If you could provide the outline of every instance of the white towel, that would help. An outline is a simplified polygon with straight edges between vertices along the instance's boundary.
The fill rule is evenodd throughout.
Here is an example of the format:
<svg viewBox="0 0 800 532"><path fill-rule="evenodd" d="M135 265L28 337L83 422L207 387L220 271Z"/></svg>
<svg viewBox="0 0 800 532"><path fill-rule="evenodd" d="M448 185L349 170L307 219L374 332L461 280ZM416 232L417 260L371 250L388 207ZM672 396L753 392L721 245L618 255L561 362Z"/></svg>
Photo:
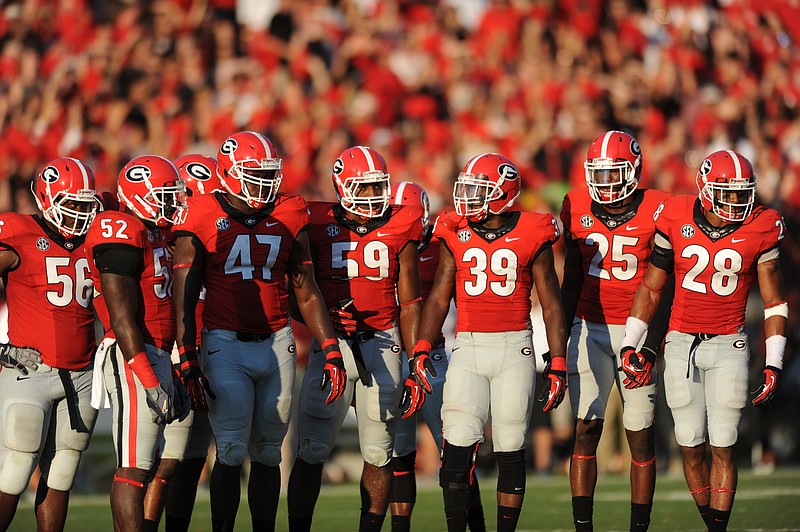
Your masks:
<svg viewBox="0 0 800 532"><path fill-rule="evenodd" d="M111 408L109 396L106 390L103 367L107 354L109 348L116 343L116 339L107 337L102 340L95 353L92 388L91 402L91 406L96 409L107 408Z"/></svg>

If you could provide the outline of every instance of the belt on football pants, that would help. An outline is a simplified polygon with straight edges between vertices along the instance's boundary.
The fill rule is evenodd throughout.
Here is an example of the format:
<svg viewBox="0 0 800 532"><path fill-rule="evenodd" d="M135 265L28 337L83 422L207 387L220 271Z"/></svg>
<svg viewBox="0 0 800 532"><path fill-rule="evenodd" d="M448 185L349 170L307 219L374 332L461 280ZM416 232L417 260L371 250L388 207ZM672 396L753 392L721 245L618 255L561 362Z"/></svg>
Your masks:
<svg viewBox="0 0 800 532"><path fill-rule="evenodd" d="M268 339L272 336L272 332L264 333L254 333L240 332L236 332L236 336L238 341L245 342L260 342Z"/></svg>
<svg viewBox="0 0 800 532"><path fill-rule="evenodd" d="M71 429L79 433L91 433L84 423L79 408L79 398L72 381L70 377L70 372L65 369L58 369L58 374L64 389Z"/></svg>
<svg viewBox="0 0 800 532"><path fill-rule="evenodd" d="M695 333L691 335L694 337L692 343L690 347L688 356L687 361L687 369L686 378L689 379L690 377L690 369L692 361L695 358L697 349L702 342L710 340L717 336L717 334Z"/></svg>
<svg viewBox="0 0 800 532"><path fill-rule="evenodd" d="M364 385L368 387L372 386L371 377L366 368L362 352L360 346L361 343L373 339L375 335L373 331L360 331L355 334L352 340L352 350L359 378Z"/></svg>

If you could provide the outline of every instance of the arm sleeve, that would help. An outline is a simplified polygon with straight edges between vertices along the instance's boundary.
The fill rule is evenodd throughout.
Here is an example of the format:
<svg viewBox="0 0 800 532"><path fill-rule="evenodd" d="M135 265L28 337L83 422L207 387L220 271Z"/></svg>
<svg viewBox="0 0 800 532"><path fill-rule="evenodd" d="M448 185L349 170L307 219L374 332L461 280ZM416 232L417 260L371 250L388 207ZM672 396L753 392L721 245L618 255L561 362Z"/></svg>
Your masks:
<svg viewBox="0 0 800 532"><path fill-rule="evenodd" d="M94 261L100 273L112 273L135 278L139 278L144 268L144 261L142 253L142 249L131 245L113 243L111 244L102 244L94 247L93 252Z"/></svg>
<svg viewBox="0 0 800 532"><path fill-rule="evenodd" d="M674 273L674 251L671 244L664 234L657 232L654 241L654 247L649 258L650 264L663 270L670 274Z"/></svg>

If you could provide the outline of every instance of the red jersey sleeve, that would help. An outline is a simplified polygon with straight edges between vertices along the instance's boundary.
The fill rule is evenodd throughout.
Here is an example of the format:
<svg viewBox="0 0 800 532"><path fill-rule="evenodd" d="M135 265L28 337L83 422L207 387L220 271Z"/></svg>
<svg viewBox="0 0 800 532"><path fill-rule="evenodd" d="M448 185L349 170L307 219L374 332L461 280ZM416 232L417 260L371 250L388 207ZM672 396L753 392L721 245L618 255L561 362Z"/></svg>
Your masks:
<svg viewBox="0 0 800 532"><path fill-rule="evenodd" d="M785 235L785 223L781 215L773 209L769 208L758 208L753 214L754 218L754 222L759 224L759 231L762 236L759 252L759 256L775 250L780 246Z"/></svg>
<svg viewBox="0 0 800 532"><path fill-rule="evenodd" d="M303 198L299 195L279 194L275 204L275 210L279 209L286 214L282 218L287 225L294 238L304 229L309 225L310 212L308 206Z"/></svg>
<svg viewBox="0 0 800 532"><path fill-rule="evenodd" d="M143 235L141 223L131 217L122 217L118 211L102 211L104 212L98 213L89 230L86 237L86 244L87 248L94 248L98 246L113 244L132 246L138 248L144 248ZM139 227L135 226L139 223Z"/></svg>
<svg viewBox="0 0 800 532"><path fill-rule="evenodd" d="M570 237L571 217L571 205L572 201L569 193L564 198L562 204L559 215L561 222L563 226L563 230L566 237Z"/></svg>

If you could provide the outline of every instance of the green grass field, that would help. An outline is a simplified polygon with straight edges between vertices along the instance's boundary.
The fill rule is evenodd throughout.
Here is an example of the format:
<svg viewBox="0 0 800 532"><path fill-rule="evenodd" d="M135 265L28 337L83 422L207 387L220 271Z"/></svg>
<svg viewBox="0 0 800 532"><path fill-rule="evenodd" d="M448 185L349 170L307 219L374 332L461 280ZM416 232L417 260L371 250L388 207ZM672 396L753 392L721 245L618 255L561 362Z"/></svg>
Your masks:
<svg viewBox="0 0 800 532"><path fill-rule="evenodd" d="M800 531L800 470L779 470L770 475L757 476L742 472L729 531ZM550 478L530 477L519 527L519 531L572 531L571 507L568 480L564 475ZM658 481L651 525L652 531L700 531L704 529L682 477L662 477ZM314 529L321 531L354 531L357 527L360 504L357 485L324 487L315 514ZM595 502L595 531L628 531L629 497L627 478L623 476L600 477ZM75 496L72 501L66 531L89 532L106 532L112 529L108 498L104 496ZM445 531L441 493L435 484L420 486L412 524L413 531ZM210 511L208 497L201 497L197 503L191 530L197 532L210 531ZM481 479L488 529L495 530L494 479ZM21 504L10 532L36 531L31 504ZM250 530L249 513L246 501L242 501L236 531ZM281 502L278 519L278 530L287 530L285 496ZM383 530L391 529L388 518Z"/></svg>

